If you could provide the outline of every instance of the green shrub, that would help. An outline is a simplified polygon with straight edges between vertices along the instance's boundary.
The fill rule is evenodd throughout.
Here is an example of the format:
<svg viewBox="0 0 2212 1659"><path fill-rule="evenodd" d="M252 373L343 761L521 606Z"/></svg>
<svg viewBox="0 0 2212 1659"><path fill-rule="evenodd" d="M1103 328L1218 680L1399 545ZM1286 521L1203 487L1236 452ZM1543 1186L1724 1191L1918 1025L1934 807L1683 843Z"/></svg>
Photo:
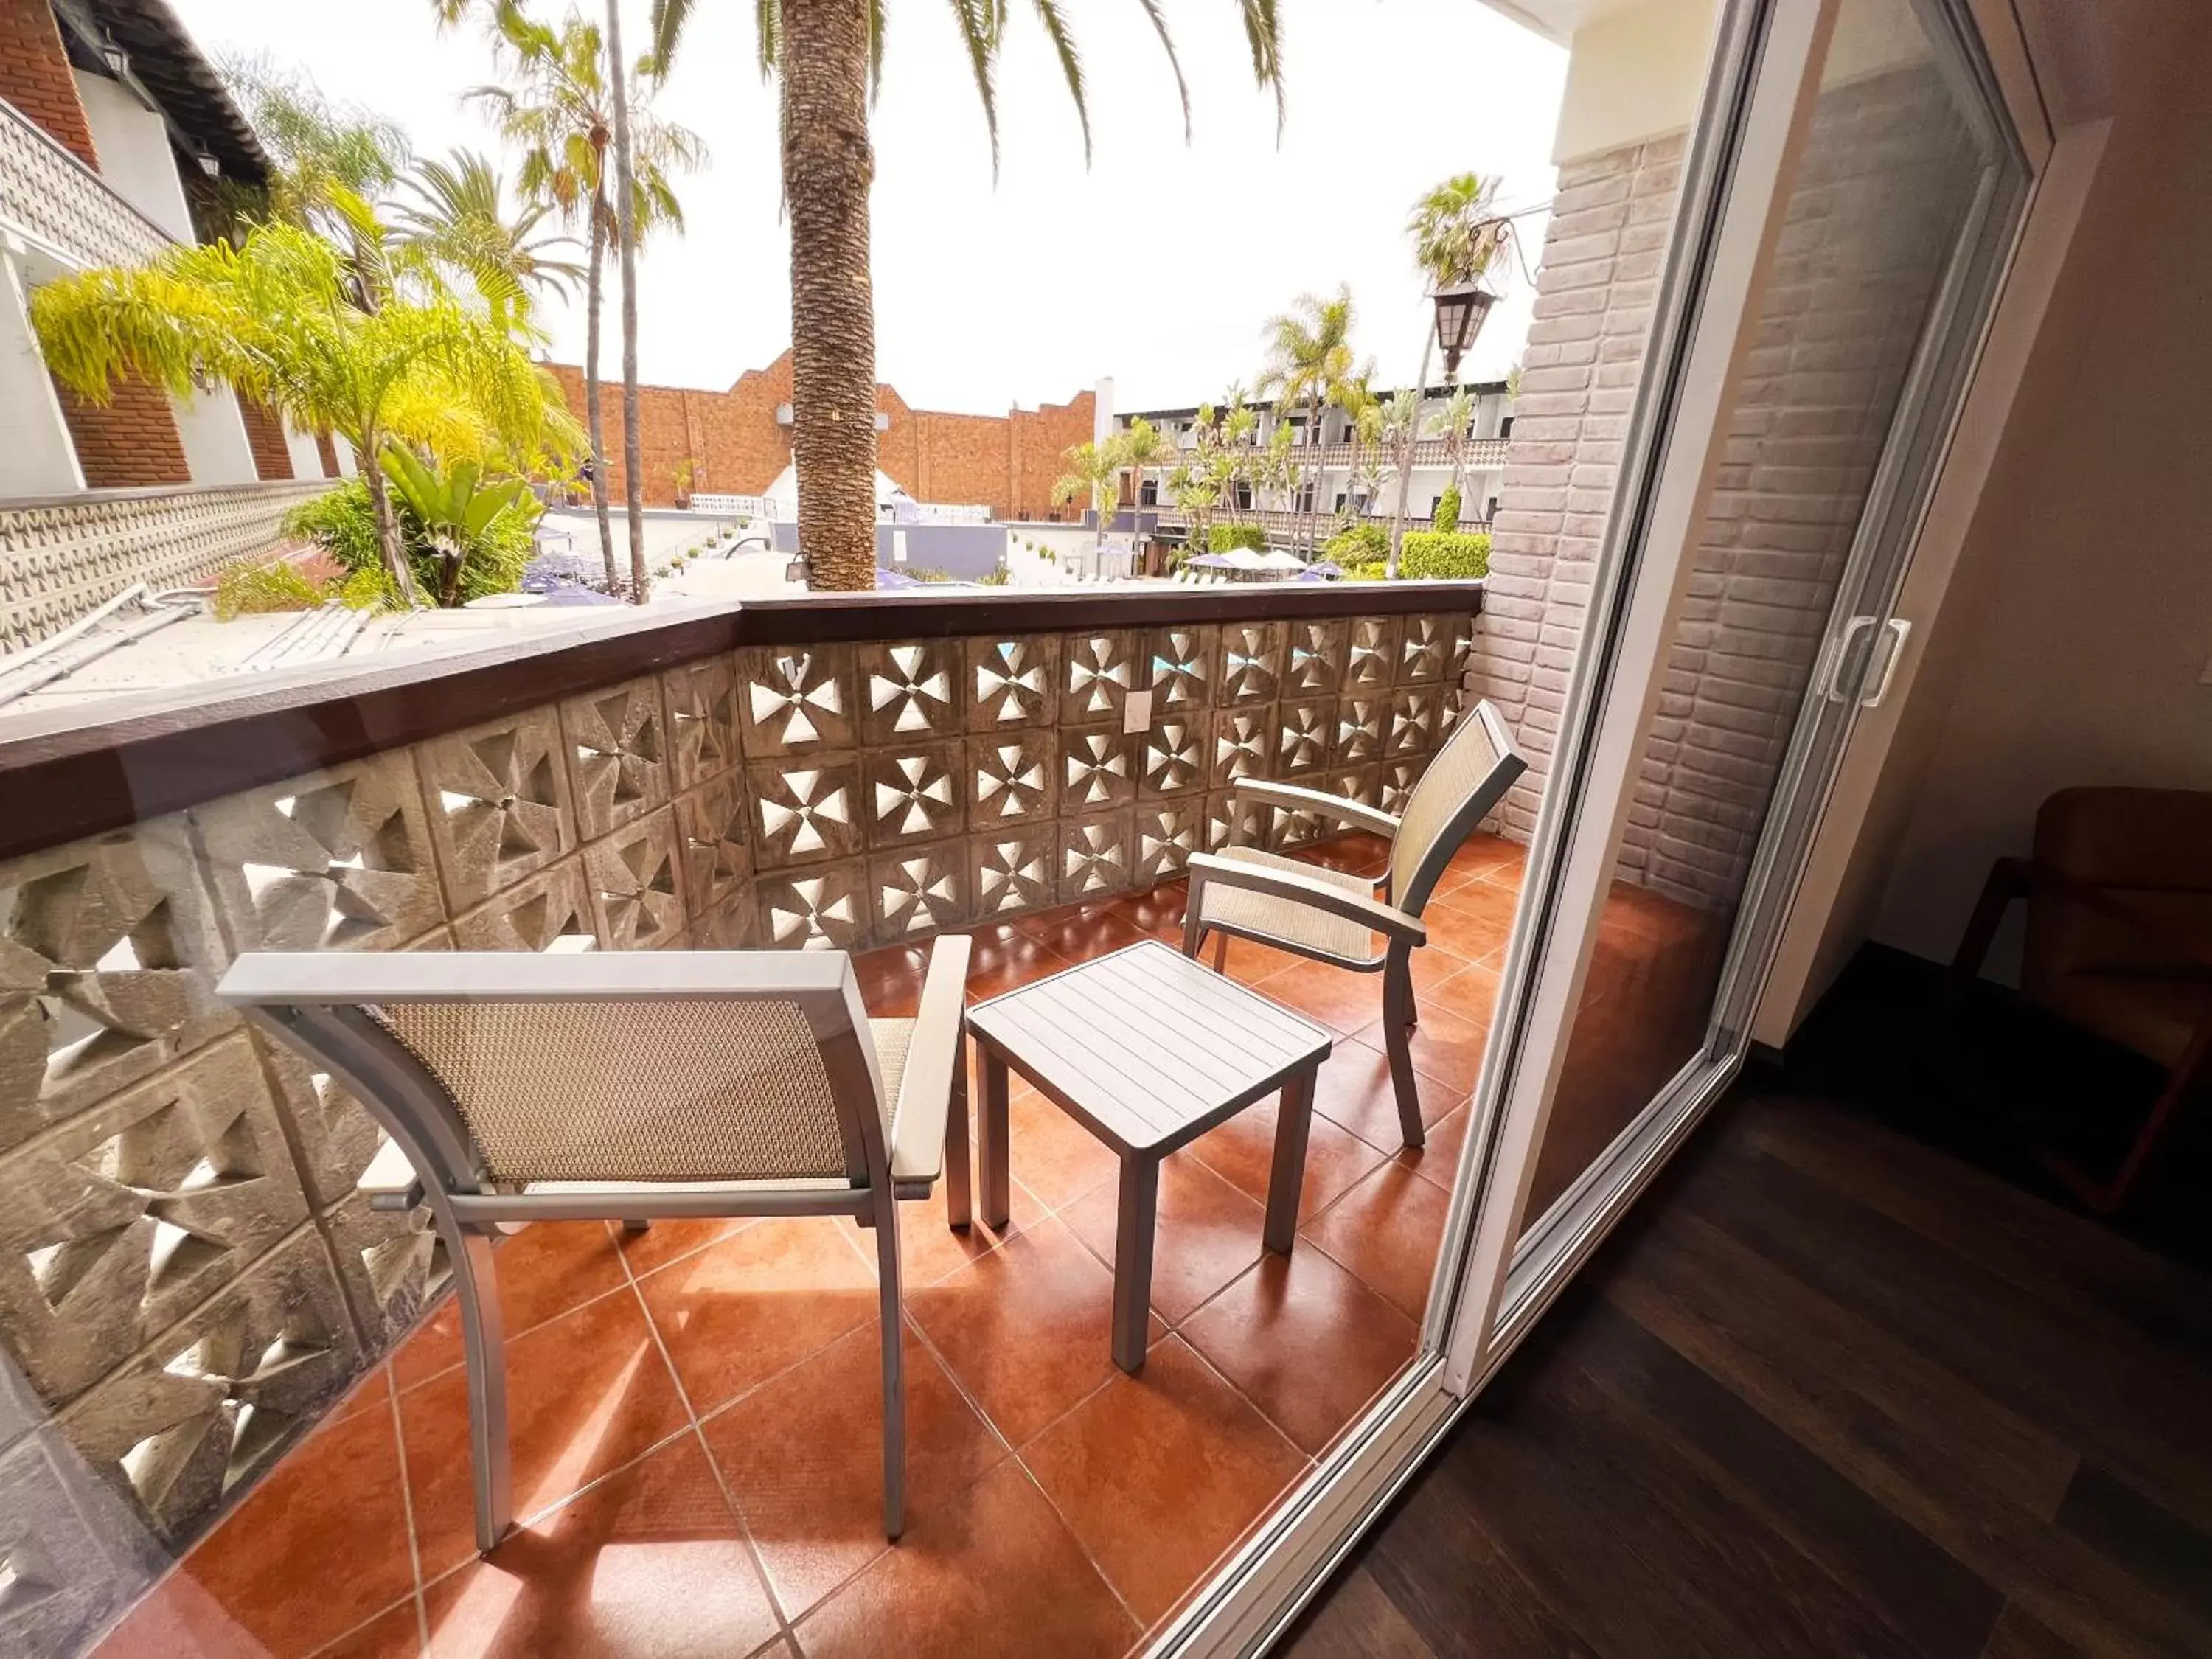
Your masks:
<svg viewBox="0 0 2212 1659"><path fill-rule="evenodd" d="M979 585L989 586L1007 586L1011 580L1010 573L1005 564L1001 564L979 580Z"/></svg>
<svg viewBox="0 0 2212 1659"><path fill-rule="evenodd" d="M950 573L941 568L930 567L909 567L905 574L917 582L932 585L950 583L955 580Z"/></svg>
<svg viewBox="0 0 2212 1659"><path fill-rule="evenodd" d="M1486 576L1492 544L1487 532L1449 533L1431 531L1408 532L1402 538L1400 563L1401 575L1408 578L1479 579Z"/></svg>
<svg viewBox="0 0 2212 1659"><path fill-rule="evenodd" d="M286 532L317 543L352 575L374 572L380 603L386 586L368 486L357 477L294 509L283 520ZM540 510L534 500L526 499L497 514L474 540L461 566L454 597L457 605L487 595L515 591L534 550L534 530ZM433 599L440 591L442 561L426 531L394 490L392 504L418 592Z"/></svg>
<svg viewBox="0 0 2212 1659"><path fill-rule="evenodd" d="M1448 534L1457 531L1462 507L1462 496L1457 486L1449 486L1439 500L1433 516L1432 527L1435 532Z"/></svg>
<svg viewBox="0 0 2212 1659"><path fill-rule="evenodd" d="M1214 554L1223 554L1240 548L1264 553L1267 548L1267 538L1263 528L1256 525L1213 524L1208 529L1208 550Z"/></svg>
<svg viewBox="0 0 2212 1659"><path fill-rule="evenodd" d="M234 564L218 573L214 598L214 615L225 622L241 615L304 611L317 608L324 602L325 589L289 561L281 560L258 565Z"/></svg>
<svg viewBox="0 0 2212 1659"><path fill-rule="evenodd" d="M1378 525L1361 524L1346 527L1331 538L1323 549L1324 556L1348 569L1352 564L1387 560L1389 540L1388 530Z"/></svg>

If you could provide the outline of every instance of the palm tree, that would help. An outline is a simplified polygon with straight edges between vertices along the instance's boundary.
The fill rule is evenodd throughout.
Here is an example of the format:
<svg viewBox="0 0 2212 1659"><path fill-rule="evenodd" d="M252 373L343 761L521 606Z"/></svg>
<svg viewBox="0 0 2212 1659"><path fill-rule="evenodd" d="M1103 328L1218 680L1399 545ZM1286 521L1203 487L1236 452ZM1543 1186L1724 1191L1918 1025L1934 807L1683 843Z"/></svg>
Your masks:
<svg viewBox="0 0 2212 1659"><path fill-rule="evenodd" d="M874 315L869 264L869 189L875 169L868 129L870 93L883 68L884 0L754 0L758 69L780 76L783 191L791 231L793 389L793 446L799 484L799 534L817 586L864 589L874 584L875 364ZM999 147L994 76L1008 17L1007 0L951 0L988 129L995 176ZM1237 0L1256 82L1274 94L1279 129L1285 97L1278 0ZM1061 0L1030 0L1054 52L1091 149L1085 75ZM653 0L650 64L663 76L674 61L693 0ZM1164 48L1176 76L1188 139L1188 97L1161 0L1136 0Z"/></svg>
<svg viewBox="0 0 2212 1659"><path fill-rule="evenodd" d="M1363 445L1370 439L1380 438L1381 405L1370 386L1376 368L1371 359L1358 373L1342 374L1329 389L1328 401L1346 415L1351 449L1347 470L1346 514L1352 517L1358 514L1357 490Z"/></svg>
<svg viewBox="0 0 2212 1659"><path fill-rule="evenodd" d="M491 21L495 37L524 80L520 89L493 85L474 88L465 96L488 110L504 138L522 150L517 185L525 201L549 207L565 223L583 225L586 244L586 337L584 372L593 502L609 586L619 586L607 494L599 360L605 250L625 234L614 198L622 193L606 163L616 131L607 53L599 27L571 13L556 32L505 3L495 4ZM635 187L629 193L631 243L657 223L681 229L683 216L668 175L704 160L704 145L687 129L639 114L630 120ZM625 454L631 537L633 599L643 601L641 468L629 458L636 436L634 325L625 345ZM467 9L468 0L439 0L441 17L456 17Z"/></svg>
<svg viewBox="0 0 2212 1659"><path fill-rule="evenodd" d="M1354 320L1354 308L1348 285L1342 285L1333 299L1302 294L1289 311L1269 319L1265 326L1267 357L1257 384L1261 395L1273 397L1279 412L1303 405L1306 417L1306 441L1318 444L1322 406L1349 374L1352 361L1350 337ZM1318 516L1320 490L1317 481L1309 519ZM1308 547L1313 541L1309 526Z"/></svg>
<svg viewBox="0 0 2212 1659"><path fill-rule="evenodd" d="M1086 441L1065 450L1062 459L1066 469L1054 483L1050 497L1054 505L1063 505L1087 494L1099 514L1098 533L1102 540L1111 513L1108 505L1121 465L1113 440L1103 445Z"/></svg>
<svg viewBox="0 0 2212 1659"><path fill-rule="evenodd" d="M1431 429L1442 434L1451 465L1449 489L1456 493L1462 486L1466 454L1476 406L1474 394L1465 387L1455 388L1441 412L1431 422Z"/></svg>
<svg viewBox="0 0 2212 1659"><path fill-rule="evenodd" d="M394 203L393 237L436 265L459 273L473 285L495 321L516 333L528 334L534 291L568 295L585 277L584 266L552 251L576 245L574 237L539 234L539 227L554 210L544 201L525 205L511 222L503 214L504 180L486 156L456 148L447 160L422 159L399 181L404 196Z"/></svg>
<svg viewBox="0 0 2212 1659"><path fill-rule="evenodd" d="M1413 242L1416 264L1427 278L1432 293L1480 280L1511 239L1511 222L1496 214L1496 199L1500 180L1468 173L1452 176L1431 189L1416 204L1407 230ZM1385 578L1396 578L1411 474L1409 466L1401 471L1391 532ZM1435 331L1425 326L1417 389L1424 396Z"/></svg>
<svg viewBox="0 0 2212 1659"><path fill-rule="evenodd" d="M342 255L321 237L289 224L255 227L240 244L174 245L148 265L92 270L50 283L33 295L32 314L46 366L66 387L94 403L104 402L118 380L137 376L181 396L213 380L291 416L301 426L340 434L359 454L388 574L400 593L414 590L380 459L388 442L416 443L448 456L507 459L526 465L570 447L574 433L556 389L506 331L443 295L390 298L372 311L356 305Z"/></svg>
<svg viewBox="0 0 2212 1659"><path fill-rule="evenodd" d="M1143 416L1136 416L1112 443L1118 465L1131 472L1131 497L1133 505L1140 501L1144 475L1147 468L1166 466L1176 456L1175 446Z"/></svg>

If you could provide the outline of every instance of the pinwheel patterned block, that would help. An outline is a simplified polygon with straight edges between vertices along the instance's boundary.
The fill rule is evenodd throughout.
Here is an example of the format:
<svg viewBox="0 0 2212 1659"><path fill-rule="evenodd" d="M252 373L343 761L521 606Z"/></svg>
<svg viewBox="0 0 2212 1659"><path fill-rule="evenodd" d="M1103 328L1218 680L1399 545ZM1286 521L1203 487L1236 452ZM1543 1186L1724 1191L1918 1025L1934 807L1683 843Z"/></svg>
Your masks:
<svg viewBox="0 0 2212 1659"><path fill-rule="evenodd" d="M1425 769L1425 763L1420 760L1394 760L1384 763L1380 769L1376 805L1383 811L1395 816L1402 816L1413 787Z"/></svg>
<svg viewBox="0 0 2212 1659"><path fill-rule="evenodd" d="M573 856L501 894L453 923L456 946L464 951L502 950L572 953L596 949L599 939L588 895L589 888L580 856Z"/></svg>
<svg viewBox="0 0 2212 1659"><path fill-rule="evenodd" d="M1033 728L968 738L965 747L966 771L970 787L968 805L968 825L972 832L992 832L1005 828L1050 819L1055 814L1059 795L1057 735L1049 728Z"/></svg>
<svg viewBox="0 0 2212 1659"><path fill-rule="evenodd" d="M1190 854L1199 848L1205 830L1204 801L1197 796L1139 806L1134 817L1132 875L1133 885L1141 888L1175 878L1183 870Z"/></svg>
<svg viewBox="0 0 2212 1659"><path fill-rule="evenodd" d="M1340 684L1346 692L1386 689L1393 683L1400 641L1399 627L1395 617L1357 617L1349 621Z"/></svg>
<svg viewBox="0 0 2212 1659"><path fill-rule="evenodd" d="M874 939L883 944L964 923L968 918L968 874L964 843L943 842L878 856L869 862L869 885L875 908Z"/></svg>
<svg viewBox="0 0 2212 1659"><path fill-rule="evenodd" d="M86 1474L59 1435L52 1431L0 1441L13 1447L0 1461L0 1652L24 1657L92 1652L103 1629L122 1614L167 1565L167 1553L145 1537L126 1504Z"/></svg>
<svg viewBox="0 0 2212 1659"><path fill-rule="evenodd" d="M974 915L979 921L1054 903L1056 892L1054 869L1057 840L1054 825L1036 824L994 834L973 836L968 844Z"/></svg>
<svg viewBox="0 0 2212 1659"><path fill-rule="evenodd" d="M320 1218L346 1295L374 1350L386 1349L410 1328L428 1305L446 1290L451 1271L441 1239L423 1211L396 1215L369 1210L365 1194L351 1194Z"/></svg>
<svg viewBox="0 0 2212 1659"><path fill-rule="evenodd" d="M1371 763L1363 766L1334 768L1330 770L1323 785L1327 792L1343 799L1372 805L1378 804L1382 767L1379 763ZM1340 823L1336 828L1347 828Z"/></svg>
<svg viewBox="0 0 2212 1659"><path fill-rule="evenodd" d="M1439 741L1439 720L1443 694L1437 686L1402 687L1392 694L1390 722L1386 741L1386 753L1392 757L1429 754Z"/></svg>
<svg viewBox="0 0 2212 1659"><path fill-rule="evenodd" d="M1468 617L1448 613L1411 616L1401 619L1396 663L1395 684L1426 684L1456 676L1462 670L1471 640L1471 624Z"/></svg>
<svg viewBox="0 0 2212 1659"><path fill-rule="evenodd" d="M1134 799L1138 778L1138 738L1110 728L1060 732L1061 764L1060 776L1062 814L1068 815L1121 805Z"/></svg>
<svg viewBox="0 0 2212 1659"><path fill-rule="evenodd" d="M963 647L966 665L967 727L973 733L1005 732L1019 727L1052 725L1059 703L1060 640L1055 636L1028 636L1009 639L986 636L967 639Z"/></svg>
<svg viewBox="0 0 2212 1659"><path fill-rule="evenodd" d="M1213 717L1209 711L1196 709L1158 718L1144 736L1144 769L1139 793L1148 799L1203 790L1206 781L1207 760Z"/></svg>
<svg viewBox="0 0 2212 1659"><path fill-rule="evenodd" d="M751 764L745 772L754 808L753 845L755 866L763 870L840 859L859 851L861 842L862 790L859 761L849 757Z"/></svg>
<svg viewBox="0 0 2212 1659"><path fill-rule="evenodd" d="M1275 806L1268 825L1267 846L1281 851L1299 848L1334 834L1343 827L1337 820L1308 810Z"/></svg>
<svg viewBox="0 0 2212 1659"><path fill-rule="evenodd" d="M1340 700L1329 751L1330 761L1337 766L1357 766L1373 763L1382 757L1389 718L1389 699L1381 693L1346 696Z"/></svg>
<svg viewBox="0 0 2212 1659"><path fill-rule="evenodd" d="M289 1125L309 1205L320 1208L348 1197L386 1138L363 1107L332 1075L313 1069L296 1052L256 1030L246 1034L272 1083L278 1108Z"/></svg>
<svg viewBox="0 0 2212 1659"><path fill-rule="evenodd" d="M743 753L754 761L787 756L805 756L854 747L857 731L852 647L845 646L746 647L735 653Z"/></svg>
<svg viewBox="0 0 2212 1659"><path fill-rule="evenodd" d="M1267 805L1238 799L1227 790L1209 793L1205 799L1206 817L1204 835L1204 850L1217 852L1229 845L1267 847L1272 812Z"/></svg>
<svg viewBox="0 0 2212 1659"><path fill-rule="evenodd" d="M1281 623L1224 623L1219 630L1218 664L1212 680L1216 704L1225 708L1273 702L1281 694L1285 630Z"/></svg>
<svg viewBox="0 0 2212 1659"><path fill-rule="evenodd" d="M1061 826L1060 855L1057 877L1057 894L1060 902L1072 902L1109 896L1127 890L1130 884L1131 848L1133 830L1133 813L1125 811L1064 822Z"/></svg>
<svg viewBox="0 0 2212 1659"><path fill-rule="evenodd" d="M755 884L758 911L757 943L773 948L859 949L866 943L871 915L866 892L866 870L862 860L856 860L788 874L763 875Z"/></svg>
<svg viewBox="0 0 2212 1659"><path fill-rule="evenodd" d="M747 828L750 812L740 776L727 774L678 799L677 821L685 870L684 894L691 915L701 915L744 890L752 871Z"/></svg>
<svg viewBox="0 0 2212 1659"><path fill-rule="evenodd" d="M1295 622L1286 625L1287 647L1282 695L1287 698L1335 695L1340 688L1349 625L1344 620Z"/></svg>
<svg viewBox="0 0 2212 1659"><path fill-rule="evenodd" d="M1146 637L1146 649L1152 662L1154 720L1179 712L1206 708L1211 702L1212 674L1219 647L1218 630L1194 627L1174 627L1152 629Z"/></svg>
<svg viewBox="0 0 2212 1659"><path fill-rule="evenodd" d="M966 762L957 741L866 753L863 770L868 845L881 849L957 835L963 830L964 817L960 786Z"/></svg>
<svg viewBox="0 0 2212 1659"><path fill-rule="evenodd" d="M890 644L871 643L858 647L858 678L862 697L861 724L863 742L870 746L903 744L957 735L961 728L959 652L951 641L920 641Z"/></svg>
<svg viewBox="0 0 2212 1659"><path fill-rule="evenodd" d="M740 754L738 725L738 690L733 668L727 656L714 656L667 671L661 677L662 695L668 718L667 747L672 790L686 791L728 771L738 763Z"/></svg>
<svg viewBox="0 0 2212 1659"><path fill-rule="evenodd" d="M234 1489L270 1468L335 1400L362 1368L358 1340L322 1235L307 1227L301 1230L212 1299L159 1335L147 1352L83 1396L61 1424L79 1453L132 1501L155 1534L176 1546L189 1540Z"/></svg>
<svg viewBox="0 0 2212 1659"><path fill-rule="evenodd" d="M678 836L673 808L665 808L585 849L584 860L600 944L609 950L651 950L668 947L687 922Z"/></svg>
<svg viewBox="0 0 2212 1659"><path fill-rule="evenodd" d="M586 842L605 835L663 805L671 793L659 683L648 677L563 701L559 710L580 834Z"/></svg>
<svg viewBox="0 0 2212 1659"><path fill-rule="evenodd" d="M1295 702L1286 701L1278 705L1275 771L1285 777L1303 776L1320 769L1328 760L1335 732L1337 705L1335 699L1322 698Z"/></svg>
<svg viewBox="0 0 2212 1659"><path fill-rule="evenodd" d="M1064 726L1110 720L1118 724L1128 691L1133 684L1136 664L1134 636L1126 630L1070 635L1062 639L1060 720Z"/></svg>
<svg viewBox="0 0 2212 1659"><path fill-rule="evenodd" d="M750 884L701 914L692 923L692 949L733 950L750 948L755 939L757 906Z"/></svg>
<svg viewBox="0 0 2212 1659"><path fill-rule="evenodd" d="M211 995L225 959L212 913L195 872L183 818L171 817L143 823L130 832L73 843L0 866L0 1149L7 1148L150 1072L166 1058L231 1020Z"/></svg>
<svg viewBox="0 0 2212 1659"><path fill-rule="evenodd" d="M236 948L242 950L395 949L445 921L419 785L406 753L396 751L221 799L194 809L190 815L201 842L216 900Z"/></svg>
<svg viewBox="0 0 2212 1659"><path fill-rule="evenodd" d="M1273 707L1255 707L1217 711L1214 716L1207 780L1210 787L1220 788L1242 777L1268 777L1273 769L1275 726Z"/></svg>
<svg viewBox="0 0 2212 1659"><path fill-rule="evenodd" d="M243 1031L235 1031L0 1162L0 1334L38 1394L52 1405L74 1398L233 1278L307 1216L307 1203L257 1055Z"/></svg>
<svg viewBox="0 0 2212 1659"><path fill-rule="evenodd" d="M556 712L547 706L424 743L415 751L450 913L457 915L550 864L577 846L577 833Z"/></svg>

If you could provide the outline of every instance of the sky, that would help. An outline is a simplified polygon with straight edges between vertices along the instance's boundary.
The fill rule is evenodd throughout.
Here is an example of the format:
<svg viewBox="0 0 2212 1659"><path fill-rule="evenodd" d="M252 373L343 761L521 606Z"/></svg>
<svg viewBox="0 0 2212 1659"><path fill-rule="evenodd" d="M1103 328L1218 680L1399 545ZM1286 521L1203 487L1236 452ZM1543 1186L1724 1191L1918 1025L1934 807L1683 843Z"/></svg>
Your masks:
<svg viewBox="0 0 2212 1659"><path fill-rule="evenodd" d="M1263 323L1300 295L1350 283L1358 318L1354 343L1386 385L1412 380L1430 317L1403 228L1413 202L1437 180L1469 168L1503 178L1501 200L1514 210L1542 205L1554 183L1548 160L1566 55L1475 0L1282 0L1288 117L1279 140L1272 100L1256 88L1232 0L1167 0L1191 95L1193 134L1187 148L1171 70L1136 0L1073 0L1067 7L1085 63L1095 155L1086 172L1077 116L1032 11L1017 4L999 76L1001 165L994 185L985 123L946 4L890 0L884 83L872 125L877 165L872 233L879 374L915 407L983 413L1064 400L1111 375L1121 410L1193 404L1258 377ZM789 339L788 240L779 208L775 97L757 72L746 0L698 0L684 56L657 99L657 113L694 129L710 152L705 168L678 184L689 228L642 250L639 274L641 375L647 383L718 389L781 354ZM421 154L465 144L498 155L497 137L459 95L498 72L476 30L436 31L427 0L172 0L191 32L210 54L258 51L305 70L330 97L365 104L399 123ZM1530 285L1517 268L1462 370L1466 380L1498 379L1517 355L1528 322ZM580 360L584 307L552 300L543 311L557 361ZM623 0L626 39L642 43L648 0ZM602 372L620 372L612 288ZM1544 219L1519 219L1534 267Z"/></svg>

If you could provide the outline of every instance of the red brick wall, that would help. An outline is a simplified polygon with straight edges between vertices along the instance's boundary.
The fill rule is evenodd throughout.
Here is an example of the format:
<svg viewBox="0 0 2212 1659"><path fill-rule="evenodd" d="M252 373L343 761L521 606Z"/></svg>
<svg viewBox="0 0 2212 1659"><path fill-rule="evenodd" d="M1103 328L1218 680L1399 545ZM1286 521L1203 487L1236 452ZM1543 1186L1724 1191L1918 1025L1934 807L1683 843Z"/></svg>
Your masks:
<svg viewBox="0 0 2212 1659"><path fill-rule="evenodd" d="M98 167L98 156L49 0L0 0L0 96L89 165Z"/></svg>
<svg viewBox="0 0 2212 1659"><path fill-rule="evenodd" d="M316 440L318 457L321 465L323 476L327 478L335 478L340 476L336 446L331 434L327 432L318 433Z"/></svg>
<svg viewBox="0 0 2212 1659"><path fill-rule="evenodd" d="M129 488L190 483L190 473L171 406L165 394L142 380L115 382L107 405L93 406L57 385L62 409L88 488Z"/></svg>
<svg viewBox="0 0 2212 1659"><path fill-rule="evenodd" d="M238 403L258 477L264 481L289 480L295 477L282 420L270 408L240 395Z"/></svg>
<svg viewBox="0 0 2212 1659"><path fill-rule="evenodd" d="M879 438L879 468L920 501L988 504L1001 517L1042 516L1065 448L1091 438L1094 398L1087 392L1069 403L996 417L912 410L893 386L878 387L878 406L889 422ZM650 505L674 505L678 467L687 457L695 464L691 489L697 493L759 494L791 463L787 429L776 422L777 408L791 400L791 365L787 352L765 369L747 370L726 392L649 386L640 387L641 456L645 501ZM602 421L610 488L617 501L625 486L620 382L602 382ZM574 417L586 417L582 377L579 367L552 365Z"/></svg>

